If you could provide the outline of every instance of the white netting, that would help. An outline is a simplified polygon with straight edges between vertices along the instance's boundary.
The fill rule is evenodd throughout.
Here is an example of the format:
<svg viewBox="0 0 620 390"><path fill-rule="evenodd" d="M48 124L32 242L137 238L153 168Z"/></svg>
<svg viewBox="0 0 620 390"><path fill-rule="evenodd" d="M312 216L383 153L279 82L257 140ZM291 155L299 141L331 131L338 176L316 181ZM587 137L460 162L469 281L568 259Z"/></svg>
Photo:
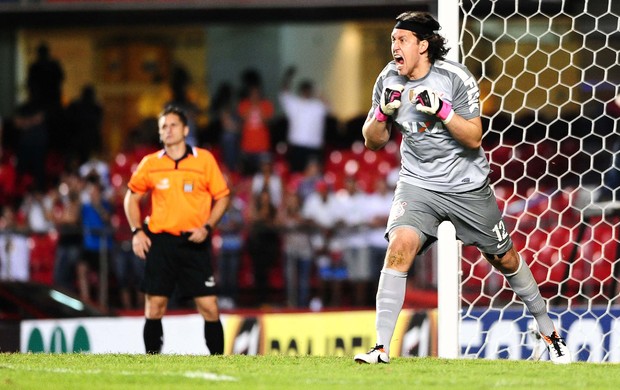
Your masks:
<svg viewBox="0 0 620 390"><path fill-rule="evenodd" d="M620 168L615 160L620 144L618 132L620 69L620 1L462 1L461 59L479 79L485 133L483 143L493 169L492 180L515 245L530 266L556 322L577 360L620 361L620 267L617 263L619 247L620 209L615 202L620 181ZM528 331L532 321L524 306L513 294L500 275L490 267L475 248L465 247L463 253L461 347L464 356L487 357L528 358L537 354L537 344Z"/></svg>

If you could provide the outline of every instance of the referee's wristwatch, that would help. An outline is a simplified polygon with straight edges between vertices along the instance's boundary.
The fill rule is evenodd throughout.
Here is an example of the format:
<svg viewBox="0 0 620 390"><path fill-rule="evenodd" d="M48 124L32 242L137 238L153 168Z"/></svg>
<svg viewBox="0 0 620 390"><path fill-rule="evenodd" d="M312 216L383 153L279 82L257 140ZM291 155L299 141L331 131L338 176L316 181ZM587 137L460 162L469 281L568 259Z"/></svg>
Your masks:
<svg viewBox="0 0 620 390"><path fill-rule="evenodd" d="M209 236L210 234L211 236L213 229L213 227L209 224L205 224L204 227L206 230Z"/></svg>
<svg viewBox="0 0 620 390"><path fill-rule="evenodd" d="M138 232L144 230L140 227L135 227L131 229L132 236L135 236Z"/></svg>

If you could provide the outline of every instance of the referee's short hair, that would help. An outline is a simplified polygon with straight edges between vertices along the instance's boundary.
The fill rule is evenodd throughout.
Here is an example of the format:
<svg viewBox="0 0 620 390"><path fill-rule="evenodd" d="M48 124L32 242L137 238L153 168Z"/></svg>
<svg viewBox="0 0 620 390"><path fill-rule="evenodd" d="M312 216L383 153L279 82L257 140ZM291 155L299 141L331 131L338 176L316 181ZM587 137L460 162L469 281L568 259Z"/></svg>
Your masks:
<svg viewBox="0 0 620 390"><path fill-rule="evenodd" d="M188 120L184 110L177 106L173 105L167 105L159 115L159 119L169 114L176 114L179 118L185 127L186 126L188 125Z"/></svg>

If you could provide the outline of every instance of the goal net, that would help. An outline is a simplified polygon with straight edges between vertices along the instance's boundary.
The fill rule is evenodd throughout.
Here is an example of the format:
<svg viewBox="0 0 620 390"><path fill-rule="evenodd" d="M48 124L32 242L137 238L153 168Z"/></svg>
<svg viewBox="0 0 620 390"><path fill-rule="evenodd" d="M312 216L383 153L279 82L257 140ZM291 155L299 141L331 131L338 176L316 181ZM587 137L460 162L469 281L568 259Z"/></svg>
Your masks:
<svg viewBox="0 0 620 390"><path fill-rule="evenodd" d="M620 160L619 151L620 81L620 2L611 0L499 1L461 0L459 57L479 79L485 136L482 141L492 167L491 179L517 250L530 266L546 300L552 317L576 359L583 361L620 361L620 274L618 237L620 232ZM542 343L533 336L534 320L497 271L493 270L474 247L463 247L461 255L461 319L458 334L461 357L523 359L538 359L541 355Z"/></svg>

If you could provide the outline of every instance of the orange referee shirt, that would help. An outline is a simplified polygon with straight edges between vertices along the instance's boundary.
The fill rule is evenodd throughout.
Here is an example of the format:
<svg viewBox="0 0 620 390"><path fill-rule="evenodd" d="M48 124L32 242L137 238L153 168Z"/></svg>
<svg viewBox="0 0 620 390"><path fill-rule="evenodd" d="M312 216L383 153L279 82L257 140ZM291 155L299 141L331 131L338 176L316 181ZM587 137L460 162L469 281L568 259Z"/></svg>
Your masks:
<svg viewBox="0 0 620 390"><path fill-rule="evenodd" d="M172 160L163 150L145 156L131 177L128 186L132 192L141 194L151 191L152 213L148 220L149 231L156 233L166 232L171 234L178 235L185 231L205 225L210 214L213 201L227 196L230 191L214 156L208 150L188 146L187 153L184 157L177 161Z"/></svg>

